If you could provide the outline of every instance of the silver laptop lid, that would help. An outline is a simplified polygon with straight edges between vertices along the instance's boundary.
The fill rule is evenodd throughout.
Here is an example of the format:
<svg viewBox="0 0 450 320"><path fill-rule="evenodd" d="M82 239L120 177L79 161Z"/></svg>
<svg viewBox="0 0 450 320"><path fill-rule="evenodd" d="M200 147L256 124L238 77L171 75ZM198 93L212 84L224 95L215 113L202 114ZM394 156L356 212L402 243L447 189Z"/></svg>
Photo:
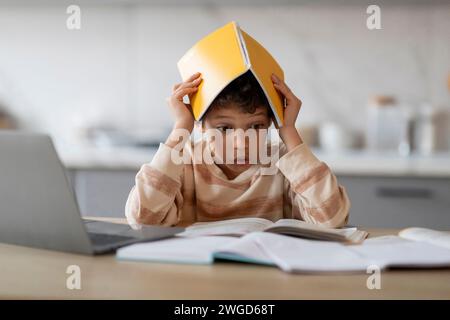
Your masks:
<svg viewBox="0 0 450 320"><path fill-rule="evenodd" d="M58 157L50 137L46 135L0 130L0 242L57 250L88 254L92 254L92 249L89 238L84 227L75 198L68 181L63 167Z"/></svg>

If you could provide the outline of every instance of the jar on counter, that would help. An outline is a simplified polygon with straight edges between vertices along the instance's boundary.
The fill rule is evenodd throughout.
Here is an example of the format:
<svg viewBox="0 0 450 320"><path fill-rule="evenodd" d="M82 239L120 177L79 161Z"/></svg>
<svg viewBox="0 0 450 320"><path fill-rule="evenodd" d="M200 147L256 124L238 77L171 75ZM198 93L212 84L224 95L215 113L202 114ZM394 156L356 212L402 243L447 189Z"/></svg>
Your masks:
<svg viewBox="0 0 450 320"><path fill-rule="evenodd" d="M402 133L404 132L403 113L397 104L395 98L391 96L374 96L369 100L367 114L366 145L368 149L373 151L388 150L397 150L401 141Z"/></svg>

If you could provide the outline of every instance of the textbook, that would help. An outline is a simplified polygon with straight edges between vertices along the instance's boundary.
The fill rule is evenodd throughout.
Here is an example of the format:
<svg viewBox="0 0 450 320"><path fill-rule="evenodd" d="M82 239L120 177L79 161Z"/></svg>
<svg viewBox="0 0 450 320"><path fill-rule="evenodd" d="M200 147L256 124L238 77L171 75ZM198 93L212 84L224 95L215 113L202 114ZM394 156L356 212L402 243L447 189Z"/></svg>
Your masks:
<svg viewBox="0 0 450 320"><path fill-rule="evenodd" d="M183 232L176 235L177 236L191 237L198 236L224 235L233 236L241 236L251 232L261 231L287 235L297 237L320 240L350 243L361 243L369 234L365 231L357 230L356 227L335 229L312 224L296 219L281 219L275 222L262 218L250 217L248 218L242 218L232 219L210 222L197 222L186 228Z"/></svg>
<svg viewBox="0 0 450 320"><path fill-rule="evenodd" d="M239 238L226 236L202 236L189 238L177 237L153 242L133 244L119 249L116 254L116 259L125 260L185 264L211 264L218 260L226 260L265 265L277 267L286 272L295 273L361 272L366 273L369 268L377 267L381 270L389 268L417 268L450 267L450 249L423 242L405 239L395 235L370 238L358 245L347 245L336 242L301 239L267 232L253 232Z"/></svg>
<svg viewBox="0 0 450 320"><path fill-rule="evenodd" d="M240 76L250 71L259 83L267 99L272 110L277 124L281 127L283 123L284 100L273 85L271 78L272 72L284 81L284 73L280 66L267 50L253 38L239 27L238 23L232 21L201 39L181 57L177 64L181 76L184 81L196 72L201 72L202 80L196 93L191 96L190 101L195 119L200 120L213 101L227 85Z"/></svg>

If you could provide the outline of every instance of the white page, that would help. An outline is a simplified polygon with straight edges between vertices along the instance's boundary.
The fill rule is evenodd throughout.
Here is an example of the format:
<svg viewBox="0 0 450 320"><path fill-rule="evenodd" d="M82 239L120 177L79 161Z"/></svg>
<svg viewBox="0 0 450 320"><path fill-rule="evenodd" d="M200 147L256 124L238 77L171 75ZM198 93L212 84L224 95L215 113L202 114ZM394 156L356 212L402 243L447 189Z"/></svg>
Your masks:
<svg viewBox="0 0 450 320"><path fill-rule="evenodd" d="M309 230L334 233L338 234L347 235L351 234L358 229L354 227L334 228L325 227L306 222L301 220L293 219L281 219L273 224L273 227L291 227Z"/></svg>
<svg viewBox="0 0 450 320"><path fill-rule="evenodd" d="M425 228L418 228L408 228L403 230L399 232L399 236L406 239L424 242L443 247L450 249L450 232L439 231Z"/></svg>
<svg viewBox="0 0 450 320"><path fill-rule="evenodd" d="M326 272L357 271L366 270L368 265L367 260L346 248L348 247L338 243L326 241L308 240L270 233L258 232L250 235L253 239L259 243L269 257L283 270L289 272Z"/></svg>
<svg viewBox="0 0 450 320"><path fill-rule="evenodd" d="M372 238L368 239L361 245L348 246L349 249L365 257L372 264L378 265L381 269L385 266L418 267L429 267L450 266L450 250L448 249L432 245L427 243L408 240L394 235Z"/></svg>
<svg viewBox="0 0 450 320"><path fill-rule="evenodd" d="M118 249L116 253L116 259L145 261L168 262L195 264L211 264L213 261L213 252L219 248L239 240L240 238L220 236L210 236L206 237L184 238L173 238L151 242L135 244Z"/></svg>
<svg viewBox="0 0 450 320"><path fill-rule="evenodd" d="M239 241L231 242L220 248L216 252L214 256L221 258L228 258L238 255L242 259L236 259L234 260L242 261L258 263L270 265L275 265L271 258L267 255L265 251L254 238L253 233L251 233L239 239Z"/></svg>
<svg viewBox="0 0 450 320"><path fill-rule="evenodd" d="M326 272L349 271L366 271L368 266L377 265L381 270L388 266L399 267L437 267L450 266L450 250L425 243L417 242L403 239L397 236L387 236L368 239L359 245L345 245L337 243L293 238L280 235L264 233L258 233L256 239L265 250L267 255L285 271L294 272Z"/></svg>
<svg viewBox="0 0 450 320"><path fill-rule="evenodd" d="M232 235L241 236L254 231L261 231L269 225L274 224L270 221L265 219L259 218L240 218L236 219L232 219L210 222L198 222L186 228L184 232L177 234L177 236L184 237L202 236L213 235Z"/></svg>
<svg viewBox="0 0 450 320"><path fill-rule="evenodd" d="M318 225L316 225L299 220L295 219L280 219L268 228L270 229L273 227L291 227L298 228L304 230L308 230L316 232L323 232L332 234L336 234L344 236L349 236L354 233L358 229L356 227L340 228L333 228L325 227Z"/></svg>

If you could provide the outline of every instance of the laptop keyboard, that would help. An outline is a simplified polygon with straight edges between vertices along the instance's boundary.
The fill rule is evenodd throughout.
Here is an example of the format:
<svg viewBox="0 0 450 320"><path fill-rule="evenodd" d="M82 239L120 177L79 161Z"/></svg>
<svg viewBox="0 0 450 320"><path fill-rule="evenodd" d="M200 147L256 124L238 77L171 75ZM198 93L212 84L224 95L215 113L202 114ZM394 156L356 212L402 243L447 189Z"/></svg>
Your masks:
<svg viewBox="0 0 450 320"><path fill-rule="evenodd" d="M132 237L124 236L108 234L100 233L93 233L89 232L88 234L90 238L94 245L98 246L109 245L113 244L127 241L135 239Z"/></svg>

